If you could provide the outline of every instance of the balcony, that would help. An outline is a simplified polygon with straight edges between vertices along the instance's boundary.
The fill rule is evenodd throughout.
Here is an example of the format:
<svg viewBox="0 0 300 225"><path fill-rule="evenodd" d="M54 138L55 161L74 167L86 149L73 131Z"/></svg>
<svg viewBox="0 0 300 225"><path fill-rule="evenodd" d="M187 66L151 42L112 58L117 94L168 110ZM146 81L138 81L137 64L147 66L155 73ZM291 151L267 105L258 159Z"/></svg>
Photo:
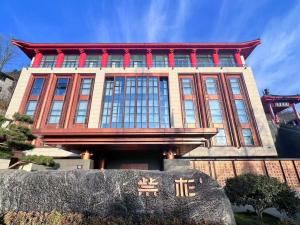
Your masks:
<svg viewBox="0 0 300 225"><path fill-rule="evenodd" d="M164 61L156 61L158 60L154 61L153 60L152 65L154 67L168 67L168 62Z"/></svg>
<svg viewBox="0 0 300 225"><path fill-rule="evenodd" d="M123 61L109 61L108 60L107 67L118 68L123 67L124 66Z"/></svg>
<svg viewBox="0 0 300 225"><path fill-rule="evenodd" d="M175 67L191 67L191 65L190 61L175 60Z"/></svg>

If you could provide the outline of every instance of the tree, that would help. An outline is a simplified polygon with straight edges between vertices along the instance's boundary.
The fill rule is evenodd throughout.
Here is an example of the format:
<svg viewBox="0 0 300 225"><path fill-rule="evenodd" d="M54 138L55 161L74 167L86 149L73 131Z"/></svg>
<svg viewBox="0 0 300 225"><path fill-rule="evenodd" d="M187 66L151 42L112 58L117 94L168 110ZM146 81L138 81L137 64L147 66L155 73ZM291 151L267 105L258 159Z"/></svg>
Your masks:
<svg viewBox="0 0 300 225"><path fill-rule="evenodd" d="M296 209L294 207L298 204L299 200L288 186L279 182L276 178L260 175L246 174L231 178L226 181L225 191L228 197L233 204L245 206L250 205L253 207L262 224L263 211L268 208L274 207L280 211L285 211L289 213L293 213Z"/></svg>
<svg viewBox="0 0 300 225"><path fill-rule="evenodd" d="M29 116L25 115L22 115L18 113L13 114L13 119L9 119L4 117L5 116L0 116L0 151L10 154L13 151L20 151L29 150L35 147L30 143L30 142L36 138L32 133L31 130L30 126L33 122L33 118Z"/></svg>
<svg viewBox="0 0 300 225"><path fill-rule="evenodd" d="M0 72L2 72L3 68L14 59L17 57L17 52L15 47L11 44L11 40L2 36L0 36Z"/></svg>

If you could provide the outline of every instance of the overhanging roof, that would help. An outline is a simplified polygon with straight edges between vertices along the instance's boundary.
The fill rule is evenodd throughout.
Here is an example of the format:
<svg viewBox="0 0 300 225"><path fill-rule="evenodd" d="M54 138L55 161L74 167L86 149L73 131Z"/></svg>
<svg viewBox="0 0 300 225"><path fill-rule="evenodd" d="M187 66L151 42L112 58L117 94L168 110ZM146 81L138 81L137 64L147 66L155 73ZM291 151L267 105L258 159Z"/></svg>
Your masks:
<svg viewBox="0 0 300 225"><path fill-rule="evenodd" d="M252 41L236 43L32 43L13 39L12 43L18 47L30 58L34 56L36 51L47 51L54 50L58 49L63 51L66 50L76 50L80 49L89 50L97 50L106 49L110 50L127 49L159 49L163 50L168 49L172 49L176 50L181 49L187 50L186 49L212 50L216 49L221 50L234 50L239 49L244 57L247 58L255 48L255 47L261 43L260 38Z"/></svg>

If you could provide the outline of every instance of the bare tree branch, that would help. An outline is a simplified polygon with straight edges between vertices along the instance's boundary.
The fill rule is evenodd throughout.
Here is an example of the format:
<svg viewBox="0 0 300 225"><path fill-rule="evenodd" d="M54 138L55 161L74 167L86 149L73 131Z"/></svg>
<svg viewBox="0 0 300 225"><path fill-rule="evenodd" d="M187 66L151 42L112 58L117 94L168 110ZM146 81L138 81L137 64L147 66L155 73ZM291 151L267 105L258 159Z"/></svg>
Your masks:
<svg viewBox="0 0 300 225"><path fill-rule="evenodd" d="M2 36L0 36L0 72L2 72L3 68L10 62L17 57L17 52L15 47L11 44L11 40Z"/></svg>

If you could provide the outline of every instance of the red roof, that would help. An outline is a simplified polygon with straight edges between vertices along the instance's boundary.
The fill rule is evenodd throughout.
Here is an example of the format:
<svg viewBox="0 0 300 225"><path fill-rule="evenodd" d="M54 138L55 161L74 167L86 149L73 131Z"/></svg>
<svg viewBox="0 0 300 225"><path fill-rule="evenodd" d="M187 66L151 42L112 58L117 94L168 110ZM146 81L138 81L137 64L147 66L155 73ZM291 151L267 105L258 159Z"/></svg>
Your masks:
<svg viewBox="0 0 300 225"><path fill-rule="evenodd" d="M237 43L34 43L26 42L18 40L12 40L12 43L20 48L28 57L32 58L35 54L36 51L49 51L58 49L63 51L66 50L77 50L81 49L88 50L99 50L103 49L112 50L135 49L135 50L142 49L164 50L168 49L181 50L191 49L208 50L241 50L241 54L246 58L248 57L255 48L255 47L261 43L260 38L252 41Z"/></svg>

